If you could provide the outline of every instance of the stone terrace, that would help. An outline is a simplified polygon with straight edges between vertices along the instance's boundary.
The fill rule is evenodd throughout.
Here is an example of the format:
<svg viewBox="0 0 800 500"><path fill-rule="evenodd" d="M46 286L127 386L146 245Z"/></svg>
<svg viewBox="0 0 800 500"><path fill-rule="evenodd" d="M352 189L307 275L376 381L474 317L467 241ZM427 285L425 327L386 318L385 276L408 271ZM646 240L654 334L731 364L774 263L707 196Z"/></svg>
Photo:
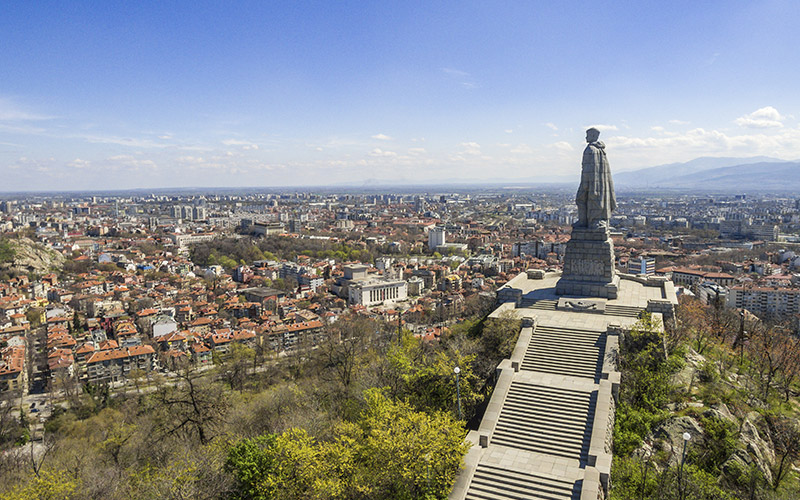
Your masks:
<svg viewBox="0 0 800 500"><path fill-rule="evenodd" d="M517 276L498 292L498 301L503 302L491 316L511 311L524 322L513 355L498 366L498 381L478 431L470 432L467 439L473 444L451 495L450 500L476 499L491 500L515 499L584 500L606 498L611 464L611 437L619 376L616 367L620 333L635 323L641 310L670 316L677 301L672 283L661 279L645 279L621 274L618 298L614 299L556 296L555 287L560 275L555 273L528 272Z"/></svg>

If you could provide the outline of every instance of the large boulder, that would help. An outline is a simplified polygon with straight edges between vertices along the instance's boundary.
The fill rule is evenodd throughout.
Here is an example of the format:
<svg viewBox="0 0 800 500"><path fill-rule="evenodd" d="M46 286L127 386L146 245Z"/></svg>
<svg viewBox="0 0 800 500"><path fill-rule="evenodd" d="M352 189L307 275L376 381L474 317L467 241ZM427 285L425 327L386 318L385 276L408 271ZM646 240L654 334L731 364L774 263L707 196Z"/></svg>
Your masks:
<svg viewBox="0 0 800 500"><path fill-rule="evenodd" d="M691 389L691 385L696 381L698 374L706 360L705 357L690 348L685 357L686 362L681 370L672 375L671 384L678 390L683 393L688 393Z"/></svg>
<svg viewBox="0 0 800 500"><path fill-rule="evenodd" d="M755 462L755 463L768 479L771 479L770 465L775 461L775 455L774 446L768 432L761 432L758 428L765 429L765 424L761 415L756 412L750 412L745 418L742 424L740 435L740 440L744 445L747 452Z"/></svg>
<svg viewBox="0 0 800 500"><path fill-rule="evenodd" d="M688 416L681 416L668 419L652 430L652 438L658 441L659 447L669 454L669 462L673 465L679 463L683 452L684 443L683 434L687 432L691 435L691 440L687 445L689 446L703 439L703 430L699 423L695 418Z"/></svg>
<svg viewBox="0 0 800 500"><path fill-rule="evenodd" d="M739 425L739 421L730 411L726 404L722 403L712 405L712 407L703 412L703 417L708 418L716 418L724 421L728 421L734 424L738 429Z"/></svg>

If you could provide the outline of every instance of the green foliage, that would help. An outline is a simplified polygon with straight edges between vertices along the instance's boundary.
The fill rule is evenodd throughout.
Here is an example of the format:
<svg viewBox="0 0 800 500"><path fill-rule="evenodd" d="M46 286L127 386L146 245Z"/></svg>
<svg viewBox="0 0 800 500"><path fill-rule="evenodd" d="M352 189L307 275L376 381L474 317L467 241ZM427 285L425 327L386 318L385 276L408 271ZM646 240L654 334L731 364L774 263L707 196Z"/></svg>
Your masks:
<svg viewBox="0 0 800 500"><path fill-rule="evenodd" d="M498 363L503 359L510 358L517 341L521 327L521 320L517 319L511 312L505 312L496 318L490 318L483 322L479 339L478 363L480 368L479 373L481 377L489 377L494 371Z"/></svg>
<svg viewBox="0 0 800 500"><path fill-rule="evenodd" d="M719 372L713 361L706 360L701 364L699 372L700 381L713 383L719 380Z"/></svg>
<svg viewBox="0 0 800 500"><path fill-rule="evenodd" d="M456 413L458 395L454 370L457 365L460 369L459 386L463 414L468 418L473 414L476 406L484 399L478 389L481 382L472 369L475 361L475 354L464 355L457 350L444 350L434 351L428 350L422 341L410 336L405 336L390 347L387 356L390 372L398 383L394 388L394 396L407 400L416 408L431 411L448 411Z"/></svg>
<svg viewBox="0 0 800 500"><path fill-rule="evenodd" d="M614 452L615 456L626 456L630 454L641 445L644 438L650 431L653 427L665 419L667 415L667 411L651 411L638 407L633 406L629 403L622 401L617 405L614 426Z"/></svg>
<svg viewBox="0 0 800 500"><path fill-rule="evenodd" d="M660 323L649 314L645 314L626 337L624 349L621 360L623 376L621 399L636 408L644 409L654 414L668 402L671 389L669 379L678 366L674 359L667 359L664 351L663 336Z"/></svg>
<svg viewBox="0 0 800 500"><path fill-rule="evenodd" d="M2 238L4 239L0 239L0 264L6 263L13 262L16 255L16 250L8 239Z"/></svg>
<svg viewBox="0 0 800 500"><path fill-rule="evenodd" d="M441 412L430 414L415 411L408 403L391 401L380 391L374 389L366 392L366 408L356 421L340 425L332 441L318 441L302 429L291 429L279 435L266 435L238 442L229 451L226 467L237 479L236 499L308 499L383 498L403 499L420 498L447 498L466 450L463 427L448 414Z"/></svg>
<svg viewBox="0 0 800 500"><path fill-rule="evenodd" d="M710 473L719 474L720 468L730 457L736 449L737 445L738 430L736 426L733 422L714 417L703 417L700 424L703 426L705 439L702 452L696 461L697 465Z"/></svg>
<svg viewBox="0 0 800 500"><path fill-rule="evenodd" d="M610 493L610 500L648 499L653 500L733 500L738 497L733 496L718 484L717 477L692 464L686 464L681 473L677 465L659 471L651 463L647 467L647 474L645 479L645 463L637 458L615 456L612 467L613 486Z"/></svg>
<svg viewBox="0 0 800 500"><path fill-rule="evenodd" d="M0 495L0 500L67 500L76 498L80 483L65 471L55 471L53 472L44 472L37 476L32 476L27 484L20 485L5 493Z"/></svg>
<svg viewBox="0 0 800 500"><path fill-rule="evenodd" d="M626 456L639 446L651 427L667 417L664 408L670 397L671 392L670 377L678 367L678 362L666 357L661 326L650 314L645 314L625 337L624 349L621 355L622 381L614 429L614 455Z"/></svg>

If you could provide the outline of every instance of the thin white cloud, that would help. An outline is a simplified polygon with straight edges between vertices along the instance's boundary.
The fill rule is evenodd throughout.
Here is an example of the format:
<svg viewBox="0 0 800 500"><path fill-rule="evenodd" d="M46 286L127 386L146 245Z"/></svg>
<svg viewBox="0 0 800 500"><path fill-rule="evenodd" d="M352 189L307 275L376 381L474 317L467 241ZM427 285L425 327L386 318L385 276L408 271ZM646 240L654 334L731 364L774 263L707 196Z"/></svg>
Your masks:
<svg viewBox="0 0 800 500"><path fill-rule="evenodd" d="M243 140L235 139L227 139L222 141L222 144L229 146L240 146L244 150L258 150L259 146L252 142Z"/></svg>
<svg viewBox="0 0 800 500"><path fill-rule="evenodd" d="M462 153L470 155L481 155L481 145L475 142L465 142L460 144L464 148Z"/></svg>
<svg viewBox="0 0 800 500"><path fill-rule="evenodd" d="M511 153L520 154L529 154L533 152L533 150L529 145L522 143L516 146L512 149L510 151Z"/></svg>
<svg viewBox="0 0 800 500"><path fill-rule="evenodd" d="M503 131L508 134L512 134L513 133L513 129L507 129Z"/></svg>
<svg viewBox="0 0 800 500"><path fill-rule="evenodd" d="M381 133L374 135L371 136L372 139L387 141L392 140L392 137L389 136Z"/></svg>
<svg viewBox="0 0 800 500"><path fill-rule="evenodd" d="M441 69L443 70L442 71L449 75L460 77L469 77L470 75L468 72L449 67L445 67Z"/></svg>
<svg viewBox="0 0 800 500"><path fill-rule="evenodd" d="M78 169L83 169L91 166L91 162L77 158L72 161L68 163L68 166Z"/></svg>
<svg viewBox="0 0 800 500"><path fill-rule="evenodd" d="M560 151L566 152L570 152L574 151L574 148L569 142L565 141L560 141L553 143L551 146L556 149Z"/></svg>
<svg viewBox="0 0 800 500"><path fill-rule="evenodd" d="M783 127L783 122L786 118L780 114L777 109L771 106L767 106L740 117L735 120L736 124L742 127L749 128L778 128Z"/></svg>
<svg viewBox="0 0 800 500"><path fill-rule="evenodd" d="M7 98L0 98L0 121L35 121L50 120L55 117L32 112L27 110L18 104Z"/></svg>
<svg viewBox="0 0 800 500"><path fill-rule="evenodd" d="M544 123L546 124L544 125L552 130L557 131L558 129L558 128L555 124L551 122Z"/></svg>
<svg viewBox="0 0 800 500"><path fill-rule="evenodd" d="M144 139L129 137L106 136L100 135L73 135L68 137L72 138L83 139L90 143L111 144L130 147L151 148L165 148L167 145L155 142L149 139Z"/></svg>
<svg viewBox="0 0 800 500"><path fill-rule="evenodd" d="M471 74L465 71L450 67L445 67L440 69L447 75L458 82L460 86L469 89L474 89L479 87L475 80Z"/></svg>
<svg viewBox="0 0 800 500"><path fill-rule="evenodd" d="M687 125L691 122L676 119L672 119L667 122L673 125Z"/></svg>
<svg viewBox="0 0 800 500"><path fill-rule="evenodd" d="M393 157L398 156L396 152L389 151L385 151L379 148L374 148L369 154L374 157Z"/></svg>
<svg viewBox="0 0 800 500"><path fill-rule="evenodd" d="M595 128L601 131L617 131L618 129L619 128L615 125L601 124L595 124L583 128L586 128L584 129Z"/></svg>

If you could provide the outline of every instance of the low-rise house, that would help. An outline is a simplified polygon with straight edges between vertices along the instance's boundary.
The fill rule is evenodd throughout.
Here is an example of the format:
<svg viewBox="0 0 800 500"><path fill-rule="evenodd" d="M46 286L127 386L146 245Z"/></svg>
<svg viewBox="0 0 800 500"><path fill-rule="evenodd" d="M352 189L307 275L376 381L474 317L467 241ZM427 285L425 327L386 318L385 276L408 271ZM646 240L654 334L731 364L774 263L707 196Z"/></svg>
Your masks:
<svg viewBox="0 0 800 500"><path fill-rule="evenodd" d="M25 345L15 345L3 348L0 352L0 390L24 390L26 384L25 367Z"/></svg>
<svg viewBox="0 0 800 500"><path fill-rule="evenodd" d="M87 377L89 382L114 382L119 381L127 377L131 370L138 369L147 372L157 369L155 351L150 345L140 345L138 346L126 347L102 351L97 351L90 356L87 361Z"/></svg>
<svg viewBox="0 0 800 500"><path fill-rule="evenodd" d="M190 348L192 356L192 360L199 365L204 365L212 363L212 352L210 348L202 343L196 342L192 343Z"/></svg>

